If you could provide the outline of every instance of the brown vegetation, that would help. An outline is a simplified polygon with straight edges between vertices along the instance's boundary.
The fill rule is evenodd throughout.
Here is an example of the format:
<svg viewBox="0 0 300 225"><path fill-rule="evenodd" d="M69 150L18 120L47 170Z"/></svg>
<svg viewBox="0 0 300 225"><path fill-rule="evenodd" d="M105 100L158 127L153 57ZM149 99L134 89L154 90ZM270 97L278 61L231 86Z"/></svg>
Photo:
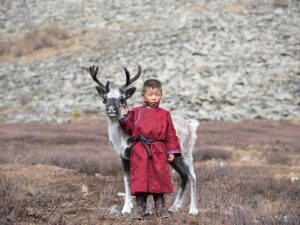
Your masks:
<svg viewBox="0 0 300 225"><path fill-rule="evenodd" d="M69 37L68 32L63 28L56 25L46 27L42 28L36 28L27 32L23 37L18 39L14 41L0 41L0 56L6 54L10 54L14 56L20 56L25 55L39 49L43 48L52 47L56 45L59 40L65 39Z"/></svg>
<svg viewBox="0 0 300 225"><path fill-rule="evenodd" d="M13 224L17 221L17 217L20 212L21 207L22 209L22 204L20 200L20 182L18 179L8 176L4 174L0 173L0 224Z"/></svg>
<svg viewBox="0 0 300 225"><path fill-rule="evenodd" d="M189 189L184 199L183 207L178 213L174 213L171 218L161 221L156 216L151 216L146 220L139 222L132 220L129 215L122 215L111 213L112 205L119 210L123 202L122 196L117 195L118 192L124 192L121 163L119 157L109 148L106 130L106 124L79 124L47 125L21 124L1 124L0 129L0 160L2 164L0 168L0 202L1 208L0 212L1 224L161 224L260 224L269 225L286 224L293 225L300 224L300 196L299 137L300 125L284 122L279 123L263 122L245 122L236 124L226 123L202 123L198 131L199 138L194 153L197 178L199 215L190 217L187 213ZM171 205L174 198L174 194L167 196L167 205ZM178 186L177 175L173 174L175 186Z"/></svg>

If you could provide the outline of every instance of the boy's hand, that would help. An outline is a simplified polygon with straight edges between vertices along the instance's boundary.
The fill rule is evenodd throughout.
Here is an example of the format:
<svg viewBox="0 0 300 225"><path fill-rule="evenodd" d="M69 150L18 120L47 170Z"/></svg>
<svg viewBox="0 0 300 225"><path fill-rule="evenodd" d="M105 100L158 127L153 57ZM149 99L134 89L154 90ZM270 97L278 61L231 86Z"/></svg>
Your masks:
<svg viewBox="0 0 300 225"><path fill-rule="evenodd" d="M175 157L174 154L169 154L168 157L168 161L173 161Z"/></svg>
<svg viewBox="0 0 300 225"><path fill-rule="evenodd" d="M126 107L127 108L123 108L121 112L122 116L126 117L128 115L129 111L130 110Z"/></svg>

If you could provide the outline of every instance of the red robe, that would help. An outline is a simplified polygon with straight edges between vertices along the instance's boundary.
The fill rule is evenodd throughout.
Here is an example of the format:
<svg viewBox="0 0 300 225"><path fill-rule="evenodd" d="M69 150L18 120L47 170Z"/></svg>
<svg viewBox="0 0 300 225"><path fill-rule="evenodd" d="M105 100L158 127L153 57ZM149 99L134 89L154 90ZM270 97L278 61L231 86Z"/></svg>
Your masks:
<svg viewBox="0 0 300 225"><path fill-rule="evenodd" d="M181 154L180 147L172 121L171 117L169 112L159 107L151 108L144 106L133 108L125 118L119 121L124 131L132 137L136 137L140 135L147 139L156 140L151 144L147 144L148 148L152 154L152 158L149 157L143 145L140 141L133 143L130 162L130 180L131 194L135 196L138 192L155 193L173 193L173 186L170 178L169 163L167 158L167 154Z"/></svg>

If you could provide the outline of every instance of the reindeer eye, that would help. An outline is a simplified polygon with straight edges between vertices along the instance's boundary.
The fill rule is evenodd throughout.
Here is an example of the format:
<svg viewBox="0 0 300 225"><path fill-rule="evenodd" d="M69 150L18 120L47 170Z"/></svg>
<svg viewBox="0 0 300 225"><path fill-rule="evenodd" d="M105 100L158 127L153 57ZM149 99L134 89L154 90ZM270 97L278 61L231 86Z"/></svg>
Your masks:
<svg viewBox="0 0 300 225"><path fill-rule="evenodd" d="M120 101L121 104L123 105L127 105L126 100L125 98L121 98Z"/></svg>
<svg viewBox="0 0 300 225"><path fill-rule="evenodd" d="M104 105L105 104L106 104L107 101L105 97L103 100Z"/></svg>

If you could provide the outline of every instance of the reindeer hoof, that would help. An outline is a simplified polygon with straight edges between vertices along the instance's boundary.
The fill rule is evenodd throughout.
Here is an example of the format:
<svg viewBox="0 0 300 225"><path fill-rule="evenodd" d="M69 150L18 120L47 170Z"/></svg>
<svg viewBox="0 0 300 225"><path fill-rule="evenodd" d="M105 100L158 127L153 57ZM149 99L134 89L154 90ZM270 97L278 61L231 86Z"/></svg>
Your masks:
<svg viewBox="0 0 300 225"><path fill-rule="evenodd" d="M130 207L123 207L123 208L121 212L122 214L126 214L126 213L130 214L132 210L132 208Z"/></svg>
<svg viewBox="0 0 300 225"><path fill-rule="evenodd" d="M123 210L122 209L121 214L127 214L125 213L130 214L131 212L131 210Z"/></svg>
<svg viewBox="0 0 300 225"><path fill-rule="evenodd" d="M178 211L179 207L172 205L174 206L172 206L167 210L170 212L174 212Z"/></svg>
<svg viewBox="0 0 300 225"><path fill-rule="evenodd" d="M190 209L188 213L191 215L198 215L198 209L196 208L192 209Z"/></svg>

